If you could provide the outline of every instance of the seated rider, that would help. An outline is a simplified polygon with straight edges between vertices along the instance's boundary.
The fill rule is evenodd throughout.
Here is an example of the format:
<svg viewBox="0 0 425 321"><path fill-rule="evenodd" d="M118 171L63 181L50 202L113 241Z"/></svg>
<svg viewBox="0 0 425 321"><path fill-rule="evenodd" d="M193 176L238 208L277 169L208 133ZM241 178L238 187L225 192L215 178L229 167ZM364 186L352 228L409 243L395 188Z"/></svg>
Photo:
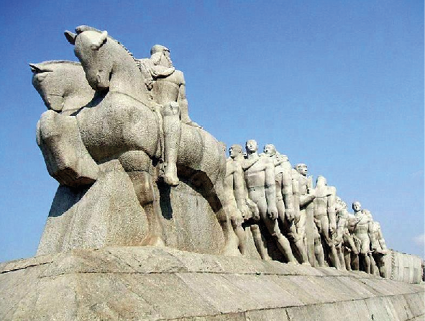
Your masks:
<svg viewBox="0 0 425 321"><path fill-rule="evenodd" d="M200 128L201 127L190 119L188 113L188 104L185 91L185 82L183 72L175 69L172 63L169 49L161 45L154 45L151 50L151 58L139 60L142 72L145 78L145 83L151 94L152 99L158 104L154 110L159 116L163 133L163 138L161 138L161 157L164 162L164 182L169 185L174 186L178 185L177 169L176 164L181 133L180 121L188 125Z"/></svg>

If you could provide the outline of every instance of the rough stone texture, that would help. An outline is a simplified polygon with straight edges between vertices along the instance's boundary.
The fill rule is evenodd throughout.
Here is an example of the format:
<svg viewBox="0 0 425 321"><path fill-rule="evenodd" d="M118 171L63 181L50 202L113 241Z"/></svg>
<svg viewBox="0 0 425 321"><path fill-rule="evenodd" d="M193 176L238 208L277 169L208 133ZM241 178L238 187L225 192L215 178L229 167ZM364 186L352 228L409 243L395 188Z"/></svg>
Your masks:
<svg viewBox="0 0 425 321"><path fill-rule="evenodd" d="M422 279L422 261L420 257L408 254L402 253L392 250L385 256L385 264L387 271L388 278L393 280L406 282L411 283L420 283Z"/></svg>
<svg viewBox="0 0 425 321"><path fill-rule="evenodd" d="M92 185L85 188L74 189L66 186L59 187L52 205L38 249L37 255L52 254L79 248L91 249L114 245L140 245L148 230L148 224L145 212L138 202L137 197L132 187L132 182L117 160L100 165L101 170L98 180ZM224 236L215 214L206 200L198 191L190 186L188 182L182 181L179 186L171 188L161 185L155 185L156 200L154 205L161 214L160 221L163 233L162 237L167 246L187 251L211 254L219 254L224 245ZM247 246L246 256L253 258L259 258L249 228L245 228L247 239Z"/></svg>
<svg viewBox="0 0 425 321"><path fill-rule="evenodd" d="M249 259L242 257L228 257L191 253L168 248L144 247L110 247L97 250L78 250L0 264L0 320L36 320L115 320L119 319L140 320L157 320L166 319L189 320L418 320L424 317L424 284L416 285L384 279L361 272L343 272L330 268L315 268Z"/></svg>

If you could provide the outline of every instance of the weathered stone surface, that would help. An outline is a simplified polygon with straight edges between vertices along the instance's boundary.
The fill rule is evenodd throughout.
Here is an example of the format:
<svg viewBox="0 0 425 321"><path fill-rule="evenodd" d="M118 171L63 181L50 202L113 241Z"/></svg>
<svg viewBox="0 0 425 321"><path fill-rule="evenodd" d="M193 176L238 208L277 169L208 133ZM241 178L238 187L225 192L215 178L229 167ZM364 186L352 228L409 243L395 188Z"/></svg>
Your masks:
<svg viewBox="0 0 425 321"><path fill-rule="evenodd" d="M425 312L423 297L425 292L424 285L415 285L381 278L361 272L336 271L330 268L312 268L304 265L298 269L293 265L249 259L241 257L229 257L185 252L174 249L153 247L109 247L97 250L78 250L0 264L0 320L36 319L41 320L114 320L118 319L147 320L175 319L180 320L390 320L404 320L419 319Z"/></svg>
<svg viewBox="0 0 425 321"><path fill-rule="evenodd" d="M388 254L384 258L387 271L387 275L389 279L411 283L420 283L422 280L422 259L418 256L402 253L392 250L390 250Z"/></svg>

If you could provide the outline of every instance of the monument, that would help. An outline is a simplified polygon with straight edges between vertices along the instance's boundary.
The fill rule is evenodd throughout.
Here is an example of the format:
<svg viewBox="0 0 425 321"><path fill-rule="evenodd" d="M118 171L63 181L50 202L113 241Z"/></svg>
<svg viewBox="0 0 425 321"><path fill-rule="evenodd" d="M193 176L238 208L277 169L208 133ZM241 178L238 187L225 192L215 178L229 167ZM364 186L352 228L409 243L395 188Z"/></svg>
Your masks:
<svg viewBox="0 0 425 321"><path fill-rule="evenodd" d="M106 32L87 26L78 26L74 32L65 31L66 38L73 47L79 63L61 60L32 64L33 84L48 109L41 116L37 126L37 142L42 152L48 172L59 184L35 258L2 263L0 267L0 320L50 319L63 320L116 320L121 319L144 320L370 320L417 320L424 315L424 287L420 283L420 261L388 249L379 223L357 202L353 203L354 214L349 213L345 202L337 196L337 188L328 185L324 176L318 176L315 187L305 164L291 165L287 156L279 153L273 144L266 144L263 154L258 154L258 143L252 139L246 141L246 156L239 144L231 145L227 160L225 146L190 118L183 71L174 68L168 47L160 45L152 46L149 58L137 59L125 47Z"/></svg>

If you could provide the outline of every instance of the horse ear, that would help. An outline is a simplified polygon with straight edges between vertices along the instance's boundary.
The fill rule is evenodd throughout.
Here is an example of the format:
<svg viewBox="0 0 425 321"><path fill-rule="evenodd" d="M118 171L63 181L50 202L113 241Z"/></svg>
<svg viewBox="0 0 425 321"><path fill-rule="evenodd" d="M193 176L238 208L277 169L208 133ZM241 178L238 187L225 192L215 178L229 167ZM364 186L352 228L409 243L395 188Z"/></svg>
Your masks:
<svg viewBox="0 0 425 321"><path fill-rule="evenodd" d="M34 73L38 73L42 71L36 64L29 63L29 65L31 69L32 72Z"/></svg>
<svg viewBox="0 0 425 321"><path fill-rule="evenodd" d="M75 40L77 35L67 30L64 33L64 34L66 38L70 44L75 45Z"/></svg>
<svg viewBox="0 0 425 321"><path fill-rule="evenodd" d="M103 31L100 36L99 40L91 45L91 49L96 50L97 50L107 41L107 37L108 35L107 31Z"/></svg>
<svg viewBox="0 0 425 321"><path fill-rule="evenodd" d="M46 72L52 72L53 70L44 66L42 66L38 64L29 63L31 70L34 74Z"/></svg>

